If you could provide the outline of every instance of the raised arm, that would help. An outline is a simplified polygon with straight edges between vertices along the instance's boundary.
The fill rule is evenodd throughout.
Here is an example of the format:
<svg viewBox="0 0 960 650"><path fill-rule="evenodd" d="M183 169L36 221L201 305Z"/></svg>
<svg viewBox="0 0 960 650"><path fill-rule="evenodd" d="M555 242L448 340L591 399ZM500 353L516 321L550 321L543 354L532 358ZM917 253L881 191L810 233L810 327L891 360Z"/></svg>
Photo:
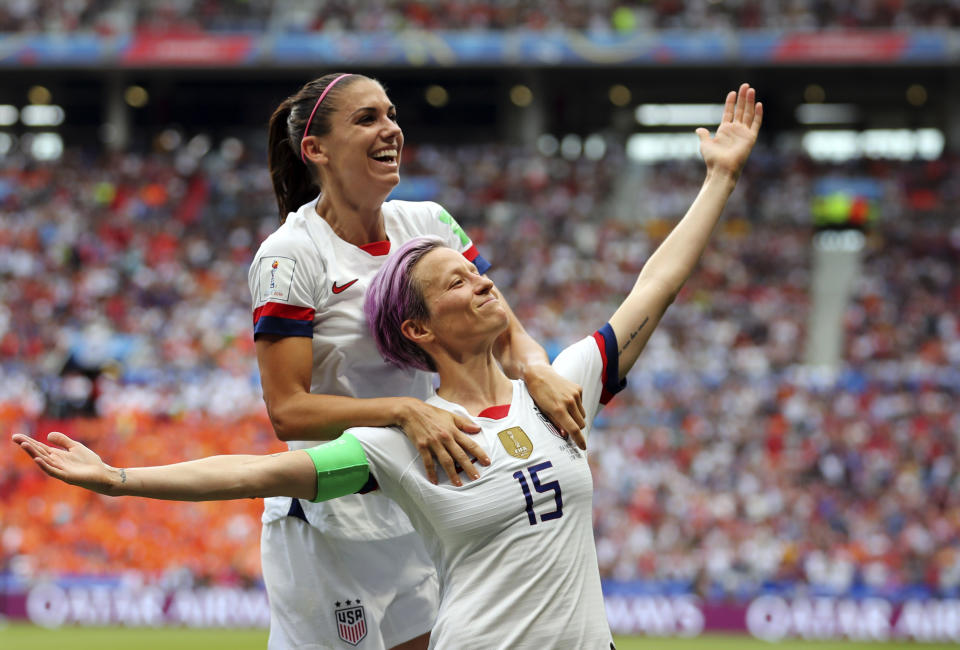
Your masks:
<svg viewBox="0 0 960 650"><path fill-rule="evenodd" d="M216 456L164 466L135 468L115 468L104 463L96 453L61 433L55 432L48 435L49 445L20 434L14 435L12 439L49 475L67 483L110 496L138 496L156 499L186 501L203 501L276 496L289 496L312 500L318 495L317 472L313 461L307 451L294 451L265 456L249 455L232 455Z"/></svg>
<svg viewBox="0 0 960 650"><path fill-rule="evenodd" d="M762 119L763 106L755 101L755 90L744 83L737 92L731 91L726 99L722 121L713 137L703 127L696 131L700 141L700 150L706 165L706 178L695 200L685 215L645 264L631 292L610 319L619 347L619 371L621 380L629 372L663 315L695 268L757 138Z"/></svg>
<svg viewBox="0 0 960 650"><path fill-rule="evenodd" d="M476 432L481 430L469 419L429 405L415 398L391 397L364 399L311 393L312 345L310 338L293 336L259 335L256 340L256 351L267 410L277 436L282 440L309 440L326 441L337 437L348 428L359 426L400 426L417 448L425 464L429 479L436 483L435 458L454 484L460 484L456 463L474 479L480 475L469 458L476 458L483 464L489 464L489 457L479 445L463 432Z"/></svg>

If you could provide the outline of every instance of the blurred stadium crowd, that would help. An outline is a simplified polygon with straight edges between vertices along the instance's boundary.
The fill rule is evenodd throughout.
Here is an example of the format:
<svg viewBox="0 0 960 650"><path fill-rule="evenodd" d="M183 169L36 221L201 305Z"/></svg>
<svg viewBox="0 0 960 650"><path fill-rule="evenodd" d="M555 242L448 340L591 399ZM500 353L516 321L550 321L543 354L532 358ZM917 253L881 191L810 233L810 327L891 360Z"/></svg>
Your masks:
<svg viewBox="0 0 960 650"><path fill-rule="evenodd" d="M605 577L645 581L657 590L695 591L710 598L744 598L765 590L902 597L910 592L960 596L960 474L957 467L960 419L959 227L947 211L960 200L960 161L950 158L921 163L871 161L838 167L758 150L698 271L658 329L626 388L603 412L594 444L595 523L601 567ZM252 346L246 270L257 245L278 223L262 156L224 146L197 159L183 146L173 152L92 157L71 150L54 166L9 156L0 169L0 430L74 433L115 464L152 464L214 454L279 450L264 414ZM610 207L625 154L613 145L600 160L568 160L501 145L451 148L428 146L405 148L404 179L434 179L440 202L461 221L495 269L492 273L527 328L553 352L601 325L631 286L645 259L693 198L702 177L701 162L658 163L643 174L643 202L625 216ZM233 582L258 580L258 502L211 506L114 501L46 481L21 454L6 453L0 462L0 566L25 578L51 572L122 572L135 566L146 575ZM801 365L811 268L809 215L812 183L823 174L866 172L883 182L882 220L869 238L863 273L845 318L846 362L837 375L814 372Z"/></svg>
<svg viewBox="0 0 960 650"><path fill-rule="evenodd" d="M370 31L408 29L454 30L475 29L571 29L624 32L648 29L816 29L949 27L960 23L960 2L953 0L739 0L720 2L713 0L552 0L532 4L515 0L383 0L361 3L337 0L318 3L289 0L274 3L263 0L141 0L133 3L116 0L74 0L70 2L50 2L46 0L13 0L0 7L0 32L45 32L54 33L94 31L103 35L124 34L132 31L165 32L265 30L276 32L343 31Z"/></svg>

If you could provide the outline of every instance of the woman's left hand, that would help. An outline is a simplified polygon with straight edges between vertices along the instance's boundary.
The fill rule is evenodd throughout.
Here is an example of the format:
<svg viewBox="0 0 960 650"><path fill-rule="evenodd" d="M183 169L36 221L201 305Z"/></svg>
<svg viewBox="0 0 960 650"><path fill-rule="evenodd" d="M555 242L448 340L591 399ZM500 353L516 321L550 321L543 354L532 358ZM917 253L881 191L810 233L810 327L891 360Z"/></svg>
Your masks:
<svg viewBox="0 0 960 650"><path fill-rule="evenodd" d="M740 86L739 91L729 91L726 100L722 120L713 138L706 128L698 128L696 132L700 140L700 150L709 174L713 173L726 174L737 180L756 141L762 120L763 108L761 103L756 102L756 91L745 83Z"/></svg>
<svg viewBox="0 0 960 650"><path fill-rule="evenodd" d="M538 408L553 424L564 438L571 438L579 448L586 450L586 443L582 430L585 426L585 411L582 404L582 387L559 375L550 365L544 363L526 366L523 379Z"/></svg>

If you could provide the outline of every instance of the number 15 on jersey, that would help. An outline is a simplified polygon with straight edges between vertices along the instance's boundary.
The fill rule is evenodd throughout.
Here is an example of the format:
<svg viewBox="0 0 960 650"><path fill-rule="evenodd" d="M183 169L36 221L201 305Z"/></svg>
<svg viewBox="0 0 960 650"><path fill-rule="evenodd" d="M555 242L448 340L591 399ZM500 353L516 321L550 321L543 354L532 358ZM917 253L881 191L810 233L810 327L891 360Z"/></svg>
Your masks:
<svg viewBox="0 0 960 650"><path fill-rule="evenodd" d="M541 514L539 521L544 522L562 517L562 495L559 481L555 480L542 483L538 473L553 466L549 460L513 473L513 478L519 482L525 500L526 510L530 526L538 524L537 515L534 510L534 502L526 476L528 473L536 493L553 492L556 507L553 511Z"/></svg>

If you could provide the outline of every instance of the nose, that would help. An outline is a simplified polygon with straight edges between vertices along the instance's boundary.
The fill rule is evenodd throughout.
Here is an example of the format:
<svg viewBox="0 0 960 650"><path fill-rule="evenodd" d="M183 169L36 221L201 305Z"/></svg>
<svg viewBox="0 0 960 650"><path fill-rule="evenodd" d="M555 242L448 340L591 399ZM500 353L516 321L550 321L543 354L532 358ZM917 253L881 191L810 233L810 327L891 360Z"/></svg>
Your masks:
<svg viewBox="0 0 960 650"><path fill-rule="evenodd" d="M381 136L387 140L399 140L402 136L402 130L397 122L386 118Z"/></svg>
<svg viewBox="0 0 960 650"><path fill-rule="evenodd" d="M479 275L477 281L475 289L476 293L480 295L490 292L494 287L494 282L485 275Z"/></svg>

